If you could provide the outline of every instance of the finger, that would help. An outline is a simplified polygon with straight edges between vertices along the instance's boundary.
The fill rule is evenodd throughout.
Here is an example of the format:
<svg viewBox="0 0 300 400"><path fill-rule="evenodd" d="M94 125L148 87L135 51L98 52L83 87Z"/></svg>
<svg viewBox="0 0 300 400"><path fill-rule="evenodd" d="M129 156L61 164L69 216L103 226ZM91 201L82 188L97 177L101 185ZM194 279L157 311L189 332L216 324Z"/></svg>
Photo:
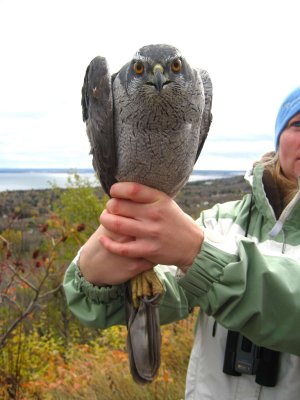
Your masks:
<svg viewBox="0 0 300 400"><path fill-rule="evenodd" d="M106 204L106 209L110 214L119 215L135 219L139 219L143 216L145 215L145 204L140 203L136 203L129 200L115 198L111 198Z"/></svg>
<svg viewBox="0 0 300 400"><path fill-rule="evenodd" d="M101 224L109 231L113 232L119 235L123 235L128 237L138 237L145 236L145 227L142 222L132 218L129 218L118 215L112 214L105 210L101 214L100 220Z"/></svg>
<svg viewBox="0 0 300 400"><path fill-rule="evenodd" d="M102 244L106 249L107 250L112 253L123 257L132 258L144 258L144 254L145 254L143 247L135 241L133 241L125 243L116 242L110 239L110 238L106 236L102 236L101 235L100 240Z"/></svg>
<svg viewBox="0 0 300 400"><path fill-rule="evenodd" d="M151 203L159 200L162 196L166 196L164 193L157 190L141 184L133 182L119 182L111 186L110 194L112 198L113 197L125 199L140 203Z"/></svg>
<svg viewBox="0 0 300 400"><path fill-rule="evenodd" d="M133 237L124 235L120 235L108 230L107 227L106 229L102 223L98 229L99 237L102 235L105 235L109 237L115 241L122 242L126 242L130 241L134 239ZM98 219L101 219L101 215L100 218Z"/></svg>

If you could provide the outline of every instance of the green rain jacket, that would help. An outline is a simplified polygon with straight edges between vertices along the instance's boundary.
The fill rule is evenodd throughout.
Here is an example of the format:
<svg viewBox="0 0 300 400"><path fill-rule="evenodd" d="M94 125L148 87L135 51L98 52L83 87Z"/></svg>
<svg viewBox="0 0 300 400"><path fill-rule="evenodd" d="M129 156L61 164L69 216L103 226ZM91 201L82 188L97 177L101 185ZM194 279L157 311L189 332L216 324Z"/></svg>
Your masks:
<svg viewBox="0 0 300 400"><path fill-rule="evenodd" d="M162 324L185 318L193 307L200 306L201 311L197 322L195 342L193 347L187 377L186 399L213 399L232 400L236 399L295 400L300 398L300 204L300 200L294 201L287 214L283 213L279 219L276 210L278 201L272 180L259 163L247 177L252 185L253 194L246 194L242 200L215 205L212 209L202 212L197 222L204 231L205 238L200 252L185 275L178 274L175 267L156 266L155 270L165 286L165 294L160 304L160 318ZM125 324L124 295L124 285L108 287L96 287L84 280L77 265L78 255L65 273L64 286L68 304L72 312L85 324L91 327L105 328L117 324ZM226 375L222 371L227 333L227 329L237 330L258 345L282 352L280 359L280 367L277 385L273 388L262 387L255 383L255 375L244 375L237 377ZM251 217L246 238L246 227L249 221L249 212ZM215 320L218 324L215 332L214 326Z"/></svg>

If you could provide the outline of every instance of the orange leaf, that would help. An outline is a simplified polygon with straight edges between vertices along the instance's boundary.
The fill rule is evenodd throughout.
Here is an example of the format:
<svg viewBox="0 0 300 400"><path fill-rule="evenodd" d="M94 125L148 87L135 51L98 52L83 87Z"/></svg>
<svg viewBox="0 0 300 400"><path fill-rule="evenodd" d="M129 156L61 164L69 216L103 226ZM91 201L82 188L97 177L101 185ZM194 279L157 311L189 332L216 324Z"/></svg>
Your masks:
<svg viewBox="0 0 300 400"><path fill-rule="evenodd" d="M167 383L168 383L169 379L169 375L168 370L164 370L163 377L164 382Z"/></svg>

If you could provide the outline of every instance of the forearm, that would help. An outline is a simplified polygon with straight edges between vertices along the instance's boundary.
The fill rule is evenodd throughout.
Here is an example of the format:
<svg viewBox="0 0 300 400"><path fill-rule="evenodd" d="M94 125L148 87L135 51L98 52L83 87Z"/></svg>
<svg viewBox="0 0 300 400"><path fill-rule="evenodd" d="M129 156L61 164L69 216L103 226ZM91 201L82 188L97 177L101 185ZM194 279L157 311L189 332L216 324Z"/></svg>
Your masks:
<svg viewBox="0 0 300 400"><path fill-rule="evenodd" d="M78 257L76 257L70 265L65 273L63 285L66 297L67 303L72 313L83 323L91 327L103 328L103 329L116 324L125 324L124 297L124 285L114 285L103 287L96 286L87 281L82 275L78 266Z"/></svg>
<svg viewBox="0 0 300 400"><path fill-rule="evenodd" d="M108 232L103 226L100 226L82 247L80 251L80 270L84 278L89 282L97 286L116 285L123 283L140 273L153 267L153 264L141 258L127 258L113 254L106 250L101 243L101 238L104 234L114 238L115 241L119 243L123 243L131 239L125 236L113 234L112 232Z"/></svg>
<svg viewBox="0 0 300 400"><path fill-rule="evenodd" d="M299 275L299 264L292 260L279 257L264 256L259 251L254 243L247 239L239 241L237 254L233 255L217 249L207 242L203 243L201 252L195 260L192 266L179 283L185 291L190 305L199 305L203 311L212 316L222 325L229 329L239 331L250 339L256 344L281 351L300 355L300 338L299 334L300 328L300 287L295 277Z"/></svg>
<svg viewBox="0 0 300 400"><path fill-rule="evenodd" d="M103 287L100 287L87 282L81 274L76 262L77 257L70 265L65 275L64 282L64 288L68 305L73 314L83 323L91 327L106 328L113 325L120 324L125 324L125 286L121 284ZM191 308L185 295L183 288L178 286L174 271L176 269L162 266L156 266L155 270L165 289L165 293L159 304L160 312L160 323L164 324L187 317Z"/></svg>

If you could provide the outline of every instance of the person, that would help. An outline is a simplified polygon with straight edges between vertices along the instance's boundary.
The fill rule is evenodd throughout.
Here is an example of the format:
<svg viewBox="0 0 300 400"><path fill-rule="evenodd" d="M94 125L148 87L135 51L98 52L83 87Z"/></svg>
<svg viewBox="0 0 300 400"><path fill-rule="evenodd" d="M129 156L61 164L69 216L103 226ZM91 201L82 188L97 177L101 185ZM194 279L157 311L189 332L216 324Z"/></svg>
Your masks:
<svg viewBox="0 0 300 400"><path fill-rule="evenodd" d="M124 282L141 272L154 267L157 275L164 285L165 293L159 304L160 320L162 324L187 317L194 306L201 306L186 379L186 399L214 399L231 400L235 399L294 400L299 399L300 389L300 207L300 87L291 92L280 106L275 127L275 151L264 155L245 176L252 185L252 193L247 194L240 200L215 205L211 209L203 211L197 221L185 214L174 201L162 192L136 183L122 182L112 186L110 199L100 217L101 225L81 249L67 270L64 279L64 288L70 309L82 322L92 327L106 328L112 325L125 323L124 299ZM233 348L234 357L239 357L244 344L255 350L249 363L255 363L261 349L267 349L278 365L278 370L273 370L272 384L262 383L257 378L257 369L247 370L247 363L233 364L233 374L223 372L232 343L228 341L230 332L236 333L238 339ZM268 376L273 363L271 356L263 372Z"/></svg>

